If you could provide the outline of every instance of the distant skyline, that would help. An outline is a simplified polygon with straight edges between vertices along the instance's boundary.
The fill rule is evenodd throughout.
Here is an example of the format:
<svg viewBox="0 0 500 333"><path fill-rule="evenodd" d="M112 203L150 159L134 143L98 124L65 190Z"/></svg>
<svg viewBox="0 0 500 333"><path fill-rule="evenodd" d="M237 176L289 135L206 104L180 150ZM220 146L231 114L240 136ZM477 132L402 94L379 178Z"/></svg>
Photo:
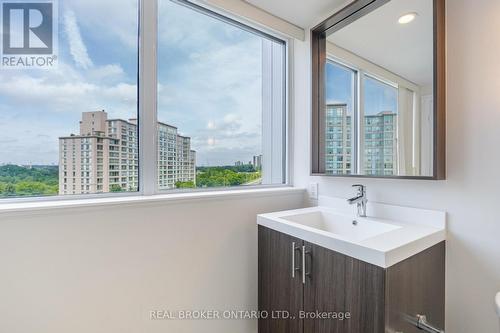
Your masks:
<svg viewBox="0 0 500 333"><path fill-rule="evenodd" d="M111 118L137 118L137 0L59 0L59 68L49 70L0 70L0 164L11 163L15 164L56 165L58 161L58 137L77 132L81 113L87 111L106 110ZM192 137L192 146L198 153L198 165L230 165L239 160L246 161L261 153L261 83L261 37L186 8L167 0L161 0L159 4L158 109L158 120L179 127L180 134Z"/></svg>

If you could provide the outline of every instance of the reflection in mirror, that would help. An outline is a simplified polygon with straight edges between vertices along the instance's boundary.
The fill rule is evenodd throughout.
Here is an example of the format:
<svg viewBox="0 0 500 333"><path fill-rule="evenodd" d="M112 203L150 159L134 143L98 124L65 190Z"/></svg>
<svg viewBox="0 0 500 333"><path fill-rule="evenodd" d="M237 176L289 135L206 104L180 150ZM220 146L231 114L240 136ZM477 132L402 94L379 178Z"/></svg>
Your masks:
<svg viewBox="0 0 500 333"><path fill-rule="evenodd" d="M354 110L355 102L356 71L334 62L327 62L326 67L326 74L327 86L331 87L326 92L327 96L326 117L326 153L325 160L327 173L334 174L352 174L352 158L353 146L352 135L353 131L352 112Z"/></svg>
<svg viewBox="0 0 500 333"><path fill-rule="evenodd" d="M350 24L332 33L327 37L326 50L327 60L325 78L326 113L325 120L325 173L333 175L406 176L433 176L433 128L434 124L433 81L434 77L433 62L433 0L398 0L390 1Z"/></svg>

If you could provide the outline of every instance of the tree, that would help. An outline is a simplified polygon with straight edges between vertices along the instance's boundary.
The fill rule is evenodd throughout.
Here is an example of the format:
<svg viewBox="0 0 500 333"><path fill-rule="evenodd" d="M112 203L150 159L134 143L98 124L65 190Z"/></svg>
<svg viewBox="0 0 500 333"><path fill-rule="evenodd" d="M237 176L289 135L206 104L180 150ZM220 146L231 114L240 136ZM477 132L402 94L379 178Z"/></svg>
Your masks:
<svg viewBox="0 0 500 333"><path fill-rule="evenodd" d="M202 167L198 169L196 184L199 187L213 187L236 186L251 182L252 181L261 177L261 173L254 170L252 165L247 166L235 167L230 166L224 167ZM253 170L248 172L240 170Z"/></svg>
<svg viewBox="0 0 500 333"><path fill-rule="evenodd" d="M58 193L58 166L40 166L26 167L14 165L5 165L0 167L0 195L5 196L22 196L45 195L54 195Z"/></svg>
<svg viewBox="0 0 500 333"><path fill-rule="evenodd" d="M16 193L16 189L14 185L10 183L8 184L7 184L5 188L5 192L8 196L15 195Z"/></svg>
<svg viewBox="0 0 500 333"><path fill-rule="evenodd" d="M179 181L175 183L175 187L180 189L187 188L196 188L195 182L191 181L184 182Z"/></svg>
<svg viewBox="0 0 500 333"><path fill-rule="evenodd" d="M110 188L110 192L123 192L123 190L121 186L117 184L112 184Z"/></svg>

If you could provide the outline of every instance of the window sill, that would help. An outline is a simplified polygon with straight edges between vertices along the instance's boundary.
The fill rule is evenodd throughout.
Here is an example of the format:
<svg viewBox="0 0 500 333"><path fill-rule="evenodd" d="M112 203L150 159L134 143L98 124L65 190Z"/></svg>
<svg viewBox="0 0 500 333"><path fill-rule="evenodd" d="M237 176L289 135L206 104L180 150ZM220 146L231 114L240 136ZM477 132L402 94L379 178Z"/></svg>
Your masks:
<svg viewBox="0 0 500 333"><path fill-rule="evenodd" d="M151 203L166 204L182 201L207 200L224 200L243 197L263 197L268 196L305 193L305 189L288 186L282 186L280 187L253 189L208 191L198 192L159 194L148 196L141 195L133 196L112 197L100 198L80 199L70 200L72 199L28 202L0 203L0 214L8 213L27 212L48 211L56 209L80 208L106 206L111 206L143 204Z"/></svg>

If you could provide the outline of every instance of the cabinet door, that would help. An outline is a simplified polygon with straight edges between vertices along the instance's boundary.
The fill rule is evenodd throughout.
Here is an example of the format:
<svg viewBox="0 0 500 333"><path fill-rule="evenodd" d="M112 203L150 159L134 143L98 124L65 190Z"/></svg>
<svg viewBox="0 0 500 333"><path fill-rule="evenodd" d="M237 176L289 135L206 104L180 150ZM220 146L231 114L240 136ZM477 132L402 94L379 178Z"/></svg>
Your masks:
<svg viewBox="0 0 500 333"><path fill-rule="evenodd" d="M356 333L360 332L367 333L382 333L386 330L384 328L385 306L385 269L350 257L346 257L346 262L345 291L346 295L345 310L351 313L351 319L345 322L345 333Z"/></svg>
<svg viewBox="0 0 500 333"><path fill-rule="evenodd" d="M416 314L426 315L428 322L432 325L441 329L445 329L445 268L446 264L445 249L445 242L441 242L428 249L405 260L387 269L386 278L386 307L387 311L386 324L387 330L391 332L395 332L399 331L407 333L415 333L422 332L410 323L407 316L415 318Z"/></svg>
<svg viewBox="0 0 500 333"><path fill-rule="evenodd" d="M381 268L315 245L306 243L306 247L309 252L306 258L306 271L311 272L307 277L304 292L304 307L306 314L310 314L330 316L335 313L342 315L349 313L350 318L317 318L304 320L305 333L384 333L384 284L385 270Z"/></svg>
<svg viewBox="0 0 500 333"><path fill-rule="evenodd" d="M346 320L340 320L336 318L312 318L311 316L325 315L330 316L331 314L345 311L345 285L346 287L345 274L346 256L310 243L305 242L305 246L308 253L306 255L306 281L304 289L304 314L310 318L304 318L304 333L345 333Z"/></svg>
<svg viewBox="0 0 500 333"><path fill-rule="evenodd" d="M300 251L303 241L264 227L259 226L258 233L258 272L259 292L258 294L259 310L268 312L269 317L265 319L259 319L259 333L303 333L303 328L302 321L298 318L298 314L303 306L303 286L301 280L301 274L300 269L296 271L295 277L292 277L292 256L295 260L294 267L300 267ZM292 246L295 245L299 249L293 250ZM290 314L290 318L286 318L286 314Z"/></svg>

